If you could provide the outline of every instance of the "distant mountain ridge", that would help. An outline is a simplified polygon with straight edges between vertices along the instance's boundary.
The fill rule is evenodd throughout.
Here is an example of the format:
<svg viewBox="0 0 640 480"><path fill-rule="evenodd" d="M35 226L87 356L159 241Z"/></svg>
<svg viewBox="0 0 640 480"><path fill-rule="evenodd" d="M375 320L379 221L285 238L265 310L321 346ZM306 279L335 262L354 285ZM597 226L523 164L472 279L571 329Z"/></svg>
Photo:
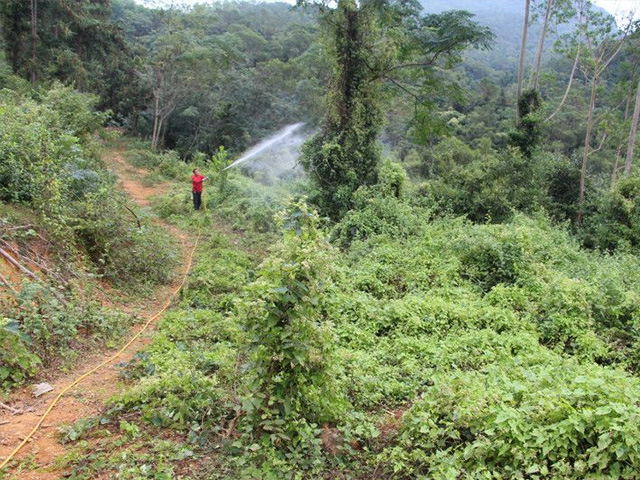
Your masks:
<svg viewBox="0 0 640 480"><path fill-rule="evenodd" d="M496 36L496 43L492 52L477 52L470 54L476 60L489 63L496 69L516 72L519 55L525 5L524 0L420 0L423 7L423 13L440 13L446 10L466 10L474 14L477 22L490 28ZM533 55L539 38L541 20L532 24L529 33L527 47L529 56ZM547 50L551 49L554 38L552 36L547 39ZM605 10L595 6L596 10L604 11ZM565 25L564 29L571 28Z"/></svg>

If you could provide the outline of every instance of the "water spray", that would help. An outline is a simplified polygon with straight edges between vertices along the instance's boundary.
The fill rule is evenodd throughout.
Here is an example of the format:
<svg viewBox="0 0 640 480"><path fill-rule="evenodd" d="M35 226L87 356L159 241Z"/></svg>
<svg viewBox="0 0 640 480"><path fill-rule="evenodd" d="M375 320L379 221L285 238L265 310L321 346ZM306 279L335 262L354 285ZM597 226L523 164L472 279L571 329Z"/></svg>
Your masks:
<svg viewBox="0 0 640 480"><path fill-rule="evenodd" d="M238 165L266 150L270 147L286 138L305 124L303 123L295 123L287 126L282 129L273 136L266 139L254 146L238 159L221 171L223 171Z"/></svg>

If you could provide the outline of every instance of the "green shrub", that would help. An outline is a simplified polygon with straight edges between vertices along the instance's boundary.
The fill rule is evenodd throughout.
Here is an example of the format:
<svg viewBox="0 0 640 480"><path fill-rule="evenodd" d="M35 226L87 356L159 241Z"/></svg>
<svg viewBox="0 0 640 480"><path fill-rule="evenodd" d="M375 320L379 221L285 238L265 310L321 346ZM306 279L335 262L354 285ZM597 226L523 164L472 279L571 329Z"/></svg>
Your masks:
<svg viewBox="0 0 640 480"><path fill-rule="evenodd" d="M338 364L331 325L322 314L321 302L331 283L329 264L333 251L317 227L319 219L304 203L298 202L279 218L284 230L284 239L277 250L263 264L255 281L249 286L239 314L246 319L247 340L246 391L242 398L242 409L246 414L242 421L245 433L244 442L248 454L266 471L283 469L282 475L293 465L305 470L315 468L320 451L319 423L337 420L346 407L334 372Z"/></svg>
<svg viewBox="0 0 640 480"><path fill-rule="evenodd" d="M192 354L172 345L166 355L172 359L168 365L156 365L153 375L140 379L138 383L115 401L115 409L141 411L143 419L158 427L169 427L181 430L191 430L198 432L204 429L210 429L229 413L231 406L226 392L219 383L215 374L208 375L197 369L191 359Z"/></svg>
<svg viewBox="0 0 640 480"><path fill-rule="evenodd" d="M172 192L153 199L152 204L154 212L162 219L173 219L183 218L189 215L193 210L192 200L188 190L186 189L181 192Z"/></svg>
<svg viewBox="0 0 640 480"><path fill-rule="evenodd" d="M355 207L344 215L342 219L334 228L332 235L332 240L339 244L342 248L346 248L353 242L357 240L363 240L376 235L384 235L393 238L407 238L414 235L420 231L422 225L422 221L411 206L394 196L383 196L374 190L361 187L353 196Z"/></svg>
<svg viewBox="0 0 640 480"><path fill-rule="evenodd" d="M31 341L29 337L25 335L21 332L20 324L14 320L4 317L0 321L0 391L7 390L15 386L21 385L25 380L35 374L40 363L40 359L35 355L29 351L28 345Z"/></svg>
<svg viewBox="0 0 640 480"><path fill-rule="evenodd" d="M75 226L76 234L102 275L115 283L123 285L129 284L148 285L169 282L173 276L175 267L178 263L175 240L163 229L153 225L146 218L139 228L137 222L123 206L124 202L122 195L115 194L108 189L102 189L95 193L86 193L84 202L77 205L76 210L79 220Z"/></svg>
<svg viewBox="0 0 640 480"><path fill-rule="evenodd" d="M158 175L163 179L174 180L182 180L186 182L189 180L193 167L186 164L179 156L177 152L173 151L154 152L147 149L131 149L127 151L127 158L133 165L147 169Z"/></svg>
<svg viewBox="0 0 640 480"><path fill-rule="evenodd" d="M238 294L247 284L253 263L247 254L232 246L219 235L210 238L197 257L197 261L181 294L186 303L195 308L216 308L227 298L233 298L234 294Z"/></svg>
<svg viewBox="0 0 640 480"><path fill-rule="evenodd" d="M432 385L404 416L397 446L388 447L381 457L395 477L410 478L421 476L432 478L528 478L635 478L640 467L640 444L634 440L640 432L639 412L635 400L640 392L640 384L622 373L565 362L542 355L538 364L522 365L523 357L517 356L480 371L435 374Z"/></svg>
<svg viewBox="0 0 640 480"><path fill-rule="evenodd" d="M422 195L427 196L441 211L466 216L471 220L478 223L495 223L508 221L516 211L534 212L543 206L547 198L543 169L536 158L528 159L514 148L499 154L482 154L481 158L467 165L457 166L445 172L442 176L427 183L422 190Z"/></svg>
<svg viewBox="0 0 640 480"><path fill-rule="evenodd" d="M69 351L76 343L81 334L92 337L98 341L104 341L116 338L126 332L131 323L131 317L114 310L107 310L94 303L70 303L66 305L62 304L58 298L53 295L50 288L41 284L25 281L16 299L16 304L7 308L8 315L19 324L20 331L31 339L32 343L31 347L39 357L48 360L54 355Z"/></svg>
<svg viewBox="0 0 640 480"><path fill-rule="evenodd" d="M583 242L590 248L597 248L608 251L613 251L617 249L633 249L635 252L640 245L640 177L636 176L621 177L611 190L602 190L594 201L593 211L585 213L584 225L580 232Z"/></svg>

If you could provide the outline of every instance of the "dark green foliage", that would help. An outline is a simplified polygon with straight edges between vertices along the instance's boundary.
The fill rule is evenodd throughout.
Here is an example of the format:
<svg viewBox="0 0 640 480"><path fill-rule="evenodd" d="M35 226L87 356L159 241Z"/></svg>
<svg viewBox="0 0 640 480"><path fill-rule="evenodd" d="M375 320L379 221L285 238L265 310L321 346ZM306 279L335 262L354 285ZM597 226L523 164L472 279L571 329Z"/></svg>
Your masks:
<svg viewBox="0 0 640 480"><path fill-rule="evenodd" d="M537 113L541 106L541 101L540 96L537 90L528 90L523 92L518 102L519 110L519 120L515 131L510 133L511 144L516 147L519 148L525 158L530 159L534 150L540 142L540 119Z"/></svg>
<svg viewBox="0 0 640 480"><path fill-rule="evenodd" d="M299 121L315 124L320 115L322 90L329 68L321 50L315 40L316 26L313 12L305 13L295 12L287 5L280 3L266 5L245 3L200 5L192 8L159 10L145 9L130 1L114 1L114 21L123 31L132 49L141 57L139 88L128 95L133 108L124 120L135 133L147 136L152 134L155 110L154 91L161 91L159 115L165 116L159 138L161 146L179 151L186 158L196 157L200 151L213 156L222 144L235 156L284 125Z"/></svg>
<svg viewBox="0 0 640 480"><path fill-rule="evenodd" d="M344 409L340 386L335 377L337 362L331 325L321 312L326 293L331 287L329 266L332 250L317 228L318 216L302 203L297 203L279 218L284 230L284 240L277 252L260 267L257 278L248 289L241 315L246 316L248 351L246 392L242 400L242 408L246 415L243 420L247 437L249 452L254 451L255 460L266 469L274 468L289 457L289 464L301 461L300 468L313 468L313 462L303 462L304 456L311 456L310 460L319 454L318 428L320 423L338 420Z"/></svg>
<svg viewBox="0 0 640 480"><path fill-rule="evenodd" d="M352 195L359 187L377 183L380 154L377 138L382 122L378 85L371 80L367 62L370 43L375 41L375 13L370 9L360 8L352 1L341 1L330 19L331 50L334 63L335 86L328 98L327 120L321 131L305 146L303 163L318 187L318 197L313 199L323 212L334 219L341 218L352 206Z"/></svg>
<svg viewBox="0 0 640 480"><path fill-rule="evenodd" d="M3 317L0 321L0 359L0 391L7 390L13 386L20 385L29 377L35 374L41 362L39 358L31 352L28 346L32 341L28 336L21 332L20 324L16 321Z"/></svg>
<svg viewBox="0 0 640 480"><path fill-rule="evenodd" d="M34 375L41 364L50 365L52 360L63 355L68 363L73 361L77 354L74 350L83 343L85 348L90 344L103 344L119 337L126 332L132 322L132 318L116 311L110 311L93 302L84 303L76 302L65 305L54 295L49 287L39 284L24 281L14 302L2 305L4 317L0 319L0 343L3 347L0 356L0 391L21 384Z"/></svg>
<svg viewBox="0 0 640 480"><path fill-rule="evenodd" d="M332 233L332 237L341 247L346 248L354 241L363 240L376 235L387 235L393 238L406 238L415 234L420 230L421 220L414 212L411 206L403 200L403 195L407 178L404 168L398 164L387 162L382 165L378 184L368 187L361 187L353 195L354 206L335 227Z"/></svg>
<svg viewBox="0 0 640 480"><path fill-rule="evenodd" d="M592 248L597 248L611 252L617 249L626 250L631 249L636 251L640 245L640 200L640 178L636 176L620 178L612 188L598 193L593 203L592 212L586 216L580 232L581 237L586 245Z"/></svg>
<svg viewBox="0 0 640 480"><path fill-rule="evenodd" d="M432 387L403 417L397 446L388 448L380 457L389 462L390 470L406 478L422 475L437 478L454 478L465 475L481 478L501 477L508 478L527 477L580 479L592 476L635 479L640 459L637 443L629 440L638 435L638 410L633 403L640 387L636 379L630 379L619 373L549 358L539 351L538 362L527 365L519 364L525 359L520 355L505 361L503 365L486 368L479 372L460 372L434 375Z"/></svg>
<svg viewBox="0 0 640 480"><path fill-rule="evenodd" d="M58 80L68 85L73 85L83 91L93 92L100 95L102 108L120 107L128 88L137 82L133 69L134 64L124 39L111 21L111 0L89 1L54 0L27 2L16 0L6 0L0 8L0 24L4 33L4 45L7 58L15 73L34 82L43 82ZM36 38L33 38L31 6L35 6Z"/></svg>
<svg viewBox="0 0 640 480"><path fill-rule="evenodd" d="M329 37L329 52L333 65L333 86L327 97L328 109L322 131L306 144L303 153L303 163L316 187L314 201L324 213L336 221L353 207L352 195L360 187L377 183L380 153L377 142L382 123L382 104L381 89L384 80L404 92L411 93L412 87L420 93L412 94L425 112L433 111L435 102L428 95L452 96L458 84L438 78L438 70L450 68L460 61L460 54L466 47L489 48L493 36L490 31L475 24L468 12L456 11L421 18L419 14L420 7L415 3L375 2L354 3L350 0L338 1L334 9L323 9L323 17ZM403 74L412 79L416 85L409 88L403 84ZM313 3L300 0L300 4Z"/></svg>
<svg viewBox="0 0 640 480"><path fill-rule="evenodd" d="M452 165L440 178L425 185L422 193L433 200L442 210L464 215L476 222L501 222L510 218L515 211L534 211L544 205L546 199L544 183L540 164L535 165L514 148L498 154L494 152L484 155L474 152L477 159L468 164Z"/></svg>

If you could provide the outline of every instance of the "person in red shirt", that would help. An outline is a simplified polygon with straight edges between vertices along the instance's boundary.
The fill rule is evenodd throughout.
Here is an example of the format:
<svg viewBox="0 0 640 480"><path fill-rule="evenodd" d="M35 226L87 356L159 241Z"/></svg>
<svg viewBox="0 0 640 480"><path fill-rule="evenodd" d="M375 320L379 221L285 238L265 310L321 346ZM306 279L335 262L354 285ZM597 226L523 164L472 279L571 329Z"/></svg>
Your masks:
<svg viewBox="0 0 640 480"><path fill-rule="evenodd" d="M193 174L191 178L192 182L192 190L194 209L199 210L201 205L201 201L203 188L203 182L209 178L202 175L197 168L193 170Z"/></svg>

